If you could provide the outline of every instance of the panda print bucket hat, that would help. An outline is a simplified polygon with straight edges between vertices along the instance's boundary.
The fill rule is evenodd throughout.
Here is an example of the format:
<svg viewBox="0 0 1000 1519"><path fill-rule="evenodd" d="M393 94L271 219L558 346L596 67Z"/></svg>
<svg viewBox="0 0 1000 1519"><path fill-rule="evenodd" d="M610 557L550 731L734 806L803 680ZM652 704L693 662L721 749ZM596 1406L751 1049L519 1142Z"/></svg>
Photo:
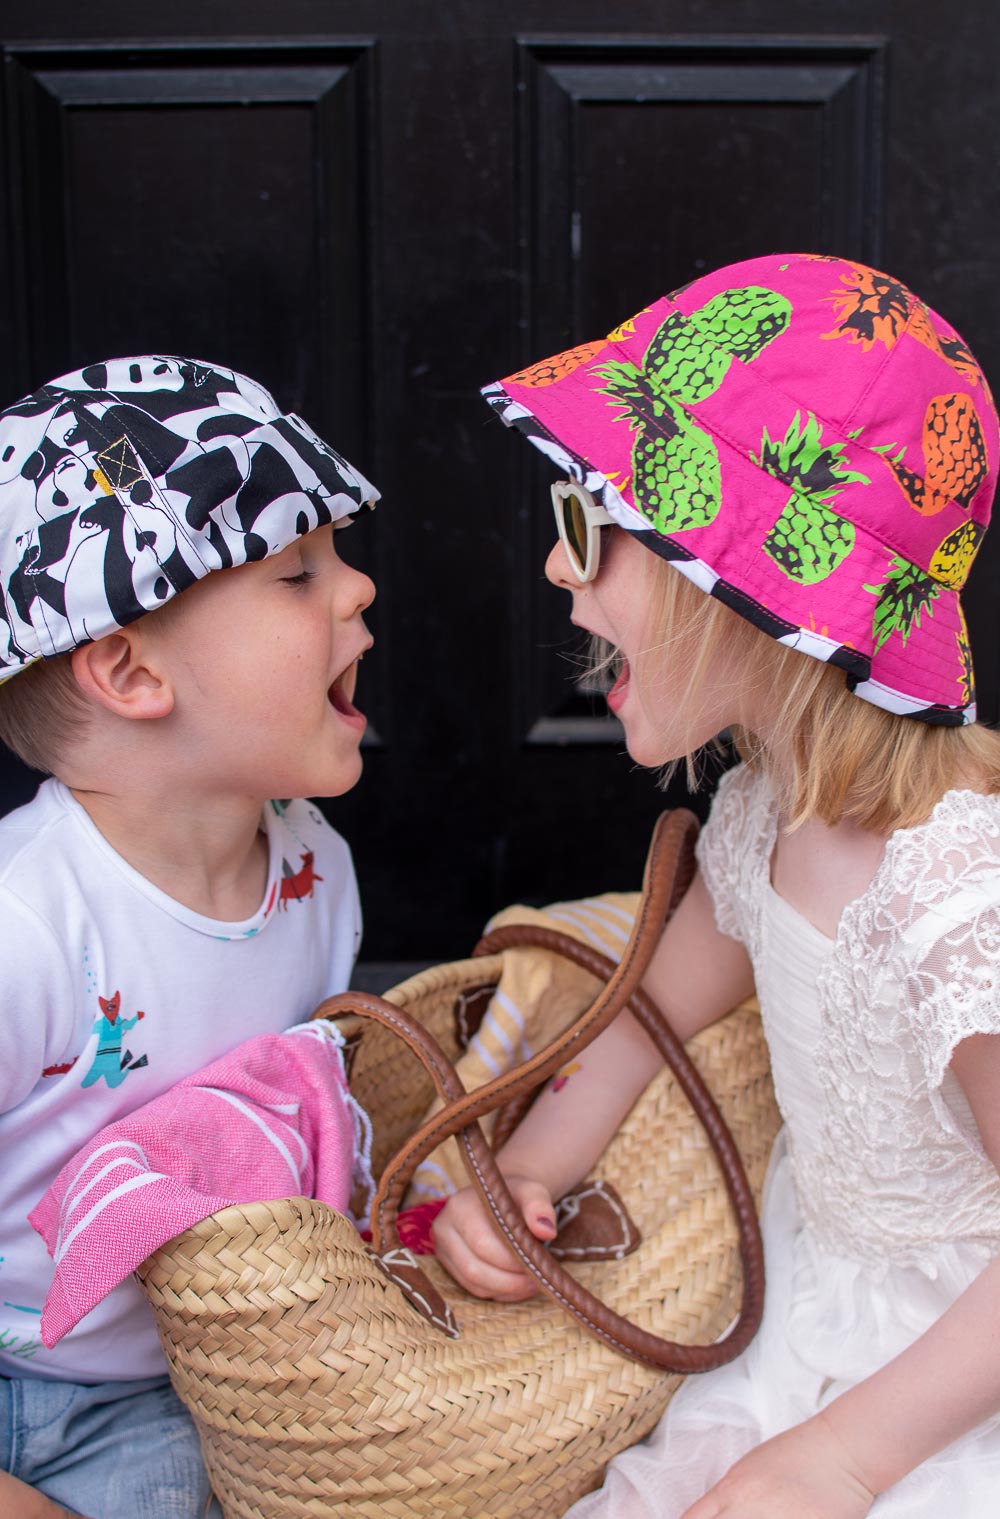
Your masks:
<svg viewBox="0 0 1000 1519"><path fill-rule="evenodd" d="M50 658L123 627L216 570L265 558L318 527L344 520L378 500L375 488L294 413L283 413L266 389L233 370L186 358L145 356L96 363L53 381L0 412L0 683L42 658Z"/></svg>

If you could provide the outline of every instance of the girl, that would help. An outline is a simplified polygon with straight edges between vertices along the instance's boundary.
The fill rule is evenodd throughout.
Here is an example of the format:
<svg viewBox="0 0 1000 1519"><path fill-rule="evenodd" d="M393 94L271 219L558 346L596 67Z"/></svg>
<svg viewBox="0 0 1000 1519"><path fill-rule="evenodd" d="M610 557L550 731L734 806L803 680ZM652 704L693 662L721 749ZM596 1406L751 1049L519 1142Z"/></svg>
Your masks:
<svg viewBox="0 0 1000 1519"><path fill-rule="evenodd" d="M958 593L988 521L1000 439L984 375L956 333L896 280L839 259L776 255L720 270L646 309L610 335L486 388L487 399L570 477L552 489L560 535L545 572L573 597L572 621L609 645L617 676L608 698L635 760L654 767L688 756L729 726L744 762L724 777L698 848L699 873L652 960L645 984L687 1038L757 987L784 1127L774 1150L762 1211L770 1285L759 1337L735 1363L684 1384L652 1437L613 1461L602 1489L573 1506L573 1519L858 1519L993 1518L1000 1478L1000 738L975 726L972 668ZM552 1235L552 1199L584 1174L659 1062L627 1014L593 1045L569 1080L544 1092L500 1158L536 1234ZM530 1289L465 1192L438 1219L438 1254L470 1291L515 1300Z"/></svg>

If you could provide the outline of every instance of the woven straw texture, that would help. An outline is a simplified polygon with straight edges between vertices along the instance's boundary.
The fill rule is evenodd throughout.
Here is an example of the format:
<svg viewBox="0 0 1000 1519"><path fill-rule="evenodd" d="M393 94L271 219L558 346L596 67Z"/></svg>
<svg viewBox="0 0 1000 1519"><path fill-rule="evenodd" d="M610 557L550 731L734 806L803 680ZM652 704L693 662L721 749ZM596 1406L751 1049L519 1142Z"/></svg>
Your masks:
<svg viewBox="0 0 1000 1519"><path fill-rule="evenodd" d="M421 1262L452 1305L461 1326L461 1338L450 1340L417 1315L375 1265L350 1222L320 1203L294 1198L224 1209L159 1249L140 1269L177 1389L196 1419L211 1477L227 1519L431 1519L553 1519L599 1481L608 1459L652 1429L680 1379L638 1366L591 1337L544 1296L516 1306L484 1302L466 1296L432 1259ZM683 1341L711 1341L722 1333L737 1312L741 1287L736 1232L709 1145L667 1071L642 1096L592 1173L610 1181L623 1196L644 1238L637 1252L621 1261L574 1266L574 1274L614 1308L653 1332ZM749 1004L692 1040L690 1050L730 1126L758 1197L778 1121L758 1014ZM434 1094L419 1065L385 1029L367 1023L351 1086L374 1120L376 1172L424 1115ZM492 957L435 967L387 994L428 1026L454 1058L453 1010L457 993L499 979L500 959Z"/></svg>

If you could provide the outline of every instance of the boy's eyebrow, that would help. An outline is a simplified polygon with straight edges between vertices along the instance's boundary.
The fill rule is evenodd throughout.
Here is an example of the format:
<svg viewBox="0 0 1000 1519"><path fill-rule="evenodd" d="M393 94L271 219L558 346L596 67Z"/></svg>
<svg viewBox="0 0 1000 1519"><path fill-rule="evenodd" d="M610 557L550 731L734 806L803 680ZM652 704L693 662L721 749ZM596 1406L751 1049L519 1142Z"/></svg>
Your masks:
<svg viewBox="0 0 1000 1519"><path fill-rule="evenodd" d="M269 562L279 575L285 575L289 568L288 559L292 558L301 565L302 561L301 537L274 553L267 556L265 562ZM293 548L295 552L293 556L292 552Z"/></svg>
<svg viewBox="0 0 1000 1519"><path fill-rule="evenodd" d="M314 559L318 553L326 552L320 545L325 540L321 529L315 529L311 532L301 535L293 542L299 551L299 559L304 565L308 559ZM330 542L333 543L333 525L330 524Z"/></svg>

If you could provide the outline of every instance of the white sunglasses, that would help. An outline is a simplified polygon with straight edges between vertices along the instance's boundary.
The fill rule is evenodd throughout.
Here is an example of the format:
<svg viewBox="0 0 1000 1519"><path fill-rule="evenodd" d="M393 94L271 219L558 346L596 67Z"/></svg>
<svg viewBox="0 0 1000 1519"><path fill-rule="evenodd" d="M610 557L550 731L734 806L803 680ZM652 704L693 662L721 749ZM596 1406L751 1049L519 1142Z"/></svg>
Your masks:
<svg viewBox="0 0 1000 1519"><path fill-rule="evenodd" d="M603 507L596 503L589 491L576 481L566 480L551 484L551 495L559 536L576 577L583 583L593 580L598 572L600 556L600 528L614 524L614 520Z"/></svg>

